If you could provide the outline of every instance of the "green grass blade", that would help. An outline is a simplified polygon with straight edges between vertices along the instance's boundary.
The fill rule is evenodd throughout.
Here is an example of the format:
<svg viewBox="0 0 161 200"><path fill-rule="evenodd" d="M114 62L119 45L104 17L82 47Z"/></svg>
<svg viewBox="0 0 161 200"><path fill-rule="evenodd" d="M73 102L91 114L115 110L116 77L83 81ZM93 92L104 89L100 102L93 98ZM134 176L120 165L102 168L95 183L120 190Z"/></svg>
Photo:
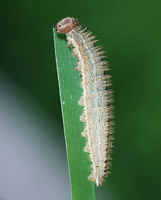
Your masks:
<svg viewBox="0 0 161 200"><path fill-rule="evenodd" d="M54 39L56 59L57 70L58 76L60 97L62 112L64 129L66 145L67 153L71 184L72 198L74 200L95 200L95 190L94 185L91 181L87 180L90 173L90 168L91 164L89 159L87 153L84 152L84 148L86 141L86 139L82 137L81 133L83 129L83 124L79 119L82 112L82 107L78 103L82 93L82 89L80 87L80 77L79 72L74 70L75 66L76 68L77 59L72 57L72 53L70 49L71 48L67 48L67 42L65 39L64 35L59 35L58 36L54 28Z"/></svg>

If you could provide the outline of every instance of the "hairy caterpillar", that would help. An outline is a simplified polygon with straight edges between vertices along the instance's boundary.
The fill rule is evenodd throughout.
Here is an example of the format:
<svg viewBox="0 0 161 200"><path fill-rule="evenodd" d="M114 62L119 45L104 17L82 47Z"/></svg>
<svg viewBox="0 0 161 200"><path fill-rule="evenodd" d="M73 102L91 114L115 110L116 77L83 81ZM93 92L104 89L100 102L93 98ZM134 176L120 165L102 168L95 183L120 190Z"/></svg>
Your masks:
<svg viewBox="0 0 161 200"><path fill-rule="evenodd" d="M113 118L111 105L112 101L112 93L110 88L110 76L105 73L108 71L107 62L102 60L104 57L100 47L95 46L94 36L91 36L91 32L87 32L81 28L78 24L77 20L73 18L65 18L56 25L56 32L65 34L68 42L68 46L72 45L73 54L74 58L76 55L78 59L78 66L74 69L80 72L82 78L81 85L83 92L79 102L79 105L83 106L83 112L79 119L85 123L85 124L82 136L87 138L87 142L84 151L89 153L89 155L92 165L92 169L90 177L89 175L89 180L95 182L97 186L102 184L104 178L109 172L110 162L111 158L110 158L112 143L112 134L113 130L112 127L113 123L112 118Z"/></svg>

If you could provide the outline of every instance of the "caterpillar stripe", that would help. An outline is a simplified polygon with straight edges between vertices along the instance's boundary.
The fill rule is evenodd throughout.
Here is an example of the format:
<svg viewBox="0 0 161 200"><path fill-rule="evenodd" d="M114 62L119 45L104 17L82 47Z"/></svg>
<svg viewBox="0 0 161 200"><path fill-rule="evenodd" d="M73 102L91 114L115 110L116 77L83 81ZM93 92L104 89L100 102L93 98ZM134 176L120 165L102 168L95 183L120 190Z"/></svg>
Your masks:
<svg viewBox="0 0 161 200"><path fill-rule="evenodd" d="M112 144L113 122L112 105L112 93L110 87L111 83L109 75L105 72L108 71L107 62L103 60L103 52L100 47L96 47L95 44L94 36L91 35L91 32L86 32L86 29L81 30L81 26L78 26L78 21L73 18L65 18L59 22L56 27L57 32L66 34L66 37L68 42L68 46L72 45L73 56L78 58L78 63L75 69L79 71L82 78L81 82L81 86L83 90L83 93L79 101L79 105L83 106L83 112L79 119L85 123L85 124L82 136L87 138L87 142L85 148L84 146L84 151L89 153L89 156L92 164L91 168L92 168L89 180L95 182L97 186L103 184L104 178L109 174L110 163L111 157L110 159Z"/></svg>

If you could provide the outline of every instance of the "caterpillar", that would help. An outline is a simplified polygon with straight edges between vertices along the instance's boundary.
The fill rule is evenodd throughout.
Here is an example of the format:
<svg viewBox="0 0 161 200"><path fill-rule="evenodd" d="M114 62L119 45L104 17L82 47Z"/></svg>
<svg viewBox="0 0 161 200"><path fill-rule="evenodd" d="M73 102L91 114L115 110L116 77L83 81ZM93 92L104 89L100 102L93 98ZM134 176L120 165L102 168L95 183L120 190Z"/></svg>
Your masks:
<svg viewBox="0 0 161 200"><path fill-rule="evenodd" d="M78 63L75 69L79 71L81 76L81 86L83 90L83 93L79 101L79 105L83 106L83 112L81 116L80 115L80 120L84 122L84 129L82 133L82 136L87 138L87 142L85 148L84 146L84 151L89 153L91 164L91 173L88 178L90 180L94 182L98 186L102 184L105 177L109 174L109 170L111 163L111 154L113 134L113 119L112 106L113 98L112 100L111 81L111 76L106 74L109 69L107 65L107 61L103 61L104 53L100 47L95 46L96 40L94 40L95 36L94 37L90 31L86 32L86 29L82 29L81 26L78 26L78 21L74 18L67 17L57 23L56 28L56 32L66 34L67 42L68 40L67 47L72 46L73 56L78 58Z"/></svg>

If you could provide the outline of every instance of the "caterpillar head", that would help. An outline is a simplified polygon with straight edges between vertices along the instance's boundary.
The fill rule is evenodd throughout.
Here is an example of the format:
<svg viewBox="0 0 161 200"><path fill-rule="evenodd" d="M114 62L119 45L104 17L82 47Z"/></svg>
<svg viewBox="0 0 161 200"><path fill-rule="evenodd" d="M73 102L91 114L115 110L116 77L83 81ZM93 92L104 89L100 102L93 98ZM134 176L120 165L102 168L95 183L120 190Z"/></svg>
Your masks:
<svg viewBox="0 0 161 200"><path fill-rule="evenodd" d="M56 31L59 33L61 33L65 34L69 32L75 28L78 24L78 21L76 19L67 17L68 18L65 18L57 23L56 27Z"/></svg>

